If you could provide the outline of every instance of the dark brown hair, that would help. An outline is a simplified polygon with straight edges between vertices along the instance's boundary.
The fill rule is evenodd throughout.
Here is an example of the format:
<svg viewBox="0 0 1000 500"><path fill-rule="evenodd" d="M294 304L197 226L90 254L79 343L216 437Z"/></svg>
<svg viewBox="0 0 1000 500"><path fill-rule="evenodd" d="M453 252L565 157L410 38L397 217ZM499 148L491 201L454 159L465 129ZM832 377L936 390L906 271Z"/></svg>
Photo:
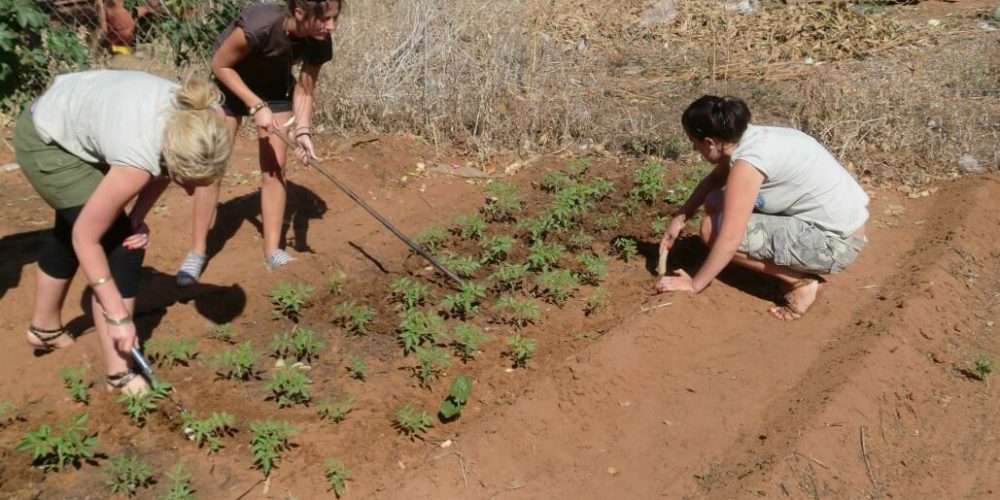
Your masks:
<svg viewBox="0 0 1000 500"><path fill-rule="evenodd" d="M700 140L710 137L729 142L738 141L747 128L751 118L751 113L745 102L737 97L705 95L691 103L684 112L681 119L683 128L688 135L695 139Z"/></svg>
<svg viewBox="0 0 1000 500"><path fill-rule="evenodd" d="M296 8L301 9L308 16L313 18L323 16L330 3L337 3L339 6L339 10L343 10L345 4L345 0L334 0L324 1L320 0L316 1L312 0L286 0L286 8L289 15L293 13Z"/></svg>

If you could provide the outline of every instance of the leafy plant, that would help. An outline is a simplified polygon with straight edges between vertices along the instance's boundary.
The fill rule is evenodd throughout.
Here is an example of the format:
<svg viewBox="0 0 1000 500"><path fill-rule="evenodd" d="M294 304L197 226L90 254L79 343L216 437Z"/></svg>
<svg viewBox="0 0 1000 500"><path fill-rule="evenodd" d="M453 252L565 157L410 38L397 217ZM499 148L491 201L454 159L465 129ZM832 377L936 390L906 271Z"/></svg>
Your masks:
<svg viewBox="0 0 1000 500"><path fill-rule="evenodd" d="M993 360L983 351L974 362L972 372L981 380L986 380L995 370L995 365Z"/></svg>
<svg viewBox="0 0 1000 500"><path fill-rule="evenodd" d="M7 424L12 421L18 409L14 404L6 400L2 400L4 401L0 401L0 428L4 427Z"/></svg>
<svg viewBox="0 0 1000 500"><path fill-rule="evenodd" d="M513 324L519 328L523 328L528 324L536 322L540 317L540 310L538 304L530 300L518 300L510 295L503 295L497 301L495 305L498 308L508 310L511 315L504 320L509 323Z"/></svg>
<svg viewBox="0 0 1000 500"><path fill-rule="evenodd" d="M602 286L601 288L597 288L588 300L584 310L585 315L591 315L600 309L607 306L610 300L610 295Z"/></svg>
<svg viewBox="0 0 1000 500"><path fill-rule="evenodd" d="M460 215L453 218L452 223L454 227L453 231L464 239L471 239L480 240L484 235L487 227L487 223L483 218L478 215Z"/></svg>
<svg viewBox="0 0 1000 500"><path fill-rule="evenodd" d="M94 448L99 444L95 433L91 435L86 425L89 415L85 413L71 416L69 423L62 428L60 433L54 433L49 425L43 423L36 431L28 433L21 441L18 446L18 451L31 451L33 464L45 470L60 470L68 464L79 466L81 461L93 458L94 454Z"/></svg>
<svg viewBox="0 0 1000 500"><path fill-rule="evenodd" d="M581 229L569 236L567 242L569 249L576 251L588 248L592 245L593 237L592 237Z"/></svg>
<svg viewBox="0 0 1000 500"><path fill-rule="evenodd" d="M406 311L397 330L399 340L404 349L404 354L413 351L425 342L440 343L446 340L447 336L444 324L440 316L431 311L426 313L418 310Z"/></svg>
<svg viewBox="0 0 1000 500"><path fill-rule="evenodd" d="M590 211L593 207L592 197L589 186L583 185L576 185L558 190L555 194L552 206L548 213L549 226L554 229L567 229L575 225L578 217Z"/></svg>
<svg viewBox="0 0 1000 500"><path fill-rule="evenodd" d="M225 412L212 412L208 418L198 420L196 412L192 411L184 411L181 415L185 432L199 447L207 445L210 450L216 452L224 446L222 439L235 433L235 416Z"/></svg>
<svg viewBox="0 0 1000 500"><path fill-rule="evenodd" d="M437 253L442 247L448 236L446 231L440 227L436 226L431 226L418 233L414 238L417 243L432 253Z"/></svg>
<svg viewBox="0 0 1000 500"><path fill-rule="evenodd" d="M479 313L479 302L486 297L486 290L484 286L471 281L466 281L462 283L458 292L445 296L440 304L444 310L459 315L462 319L466 319Z"/></svg>
<svg viewBox="0 0 1000 500"><path fill-rule="evenodd" d="M281 452L289 449L291 445L288 440L293 435L297 434L299 430L289 425L287 421L278 421L270 419L257 423L249 423L251 436L250 445L255 465L261 469L266 478L273 467L274 462L280 457Z"/></svg>
<svg viewBox="0 0 1000 500"><path fill-rule="evenodd" d="M194 500L194 491L191 486L191 476L186 470L183 462L178 462L176 466L165 474L168 480L170 489L166 494L159 497L159 500Z"/></svg>
<svg viewBox="0 0 1000 500"><path fill-rule="evenodd" d="M422 304L429 298L430 294L429 288L427 285L414 280L408 277L399 277L390 284L390 288L393 298L401 309L406 310L412 309Z"/></svg>
<svg viewBox="0 0 1000 500"><path fill-rule="evenodd" d="M468 378L463 375L458 375L453 381L450 387L449 394L443 402L439 410L440 417L445 421L449 421L460 416L461 411L471 394L473 386L472 382Z"/></svg>
<svg viewBox="0 0 1000 500"><path fill-rule="evenodd" d="M171 337L164 339L153 339L146 344L146 350L150 360L162 366L175 366L179 364L187 366L190 360L194 359L197 355L197 339L187 339Z"/></svg>
<svg viewBox="0 0 1000 500"><path fill-rule="evenodd" d="M656 235L663 235L666 231L669 220L663 216L658 216L651 221L651 226L652 232Z"/></svg>
<svg viewBox="0 0 1000 500"><path fill-rule="evenodd" d="M598 201L602 200L615 191L615 188L613 182L601 177L597 177L592 179L590 183L586 187L586 192L594 201Z"/></svg>
<svg viewBox="0 0 1000 500"><path fill-rule="evenodd" d="M456 355L460 356L463 362L466 362L473 357L478 350L481 343L489 340L489 336L475 325L470 323L460 323L455 325L452 331L453 345L455 349Z"/></svg>
<svg viewBox="0 0 1000 500"><path fill-rule="evenodd" d="M711 165L702 161L687 168L683 173L682 177L676 180L672 188L667 190L665 198L668 203L675 206L680 206L684 204L696 188L700 181L710 173L714 169Z"/></svg>
<svg viewBox="0 0 1000 500"><path fill-rule="evenodd" d="M401 432L412 439L418 435L425 432L433 426L431 415L422 409L415 409L412 404L408 404L396 410L394 414L394 426Z"/></svg>
<svg viewBox="0 0 1000 500"><path fill-rule="evenodd" d="M523 208L520 198L520 190L514 185L501 181L494 181L489 184L484 192L486 199L486 203L482 210L485 215L492 221L504 221L512 219L515 215L521 212Z"/></svg>
<svg viewBox="0 0 1000 500"><path fill-rule="evenodd" d="M351 363L346 367L352 378L363 381L367 380L367 365L364 359L356 356L352 356L349 361Z"/></svg>
<svg viewBox="0 0 1000 500"><path fill-rule="evenodd" d="M546 173L541 184L542 190L553 192L569 187L574 186L577 182L568 174L561 171L552 171Z"/></svg>
<svg viewBox="0 0 1000 500"><path fill-rule="evenodd" d="M581 254L577 256L577 261L584 267L584 271L581 275L582 280L586 283L595 285L604 280L607 274L607 258L602 256L587 254Z"/></svg>
<svg viewBox="0 0 1000 500"><path fill-rule="evenodd" d="M290 356L299 361L308 361L317 356L320 350L324 347L324 343L316 337L315 333L311 330L300 328L296 328L291 332L285 332L275 335L270 342L270 346L275 355L280 358Z"/></svg>
<svg viewBox="0 0 1000 500"><path fill-rule="evenodd" d="M667 171L665 167L658 162L653 161L636 171L633 177L633 186L629 194L629 198L650 204L657 200L658 197L664 188L664 176Z"/></svg>
<svg viewBox="0 0 1000 500"><path fill-rule="evenodd" d="M546 243L543 241L537 241L529 247L530 252L527 259L532 270L546 271L555 266L565 253L565 247L557 243Z"/></svg>
<svg viewBox="0 0 1000 500"><path fill-rule="evenodd" d="M280 407L285 407L297 404L303 404L308 403L311 399L309 392L310 379L298 368L293 366L291 367L280 367L271 372L271 380L264 384L264 389L272 392L274 398Z"/></svg>
<svg viewBox="0 0 1000 500"><path fill-rule="evenodd" d="M627 262L638 255L637 243L634 239L625 237L620 237L615 240L613 244L624 261Z"/></svg>
<svg viewBox="0 0 1000 500"><path fill-rule="evenodd" d="M330 276L328 283L328 291L333 295L339 295L343 293L344 284L345 276L340 273Z"/></svg>
<svg viewBox="0 0 1000 500"><path fill-rule="evenodd" d="M574 179L579 179L586 175L590 168L592 162L589 157L582 157L578 158L573 158L567 159L567 165L569 169L569 175Z"/></svg>
<svg viewBox="0 0 1000 500"><path fill-rule="evenodd" d="M236 335L232 328L230 323L223 323L212 328L209 334L209 337L230 344L236 344Z"/></svg>
<svg viewBox="0 0 1000 500"><path fill-rule="evenodd" d="M261 355L253 350L251 342L247 341L236 347L232 348L216 355L213 359L214 364L220 368L220 375L224 378L246 380L256 376L258 360Z"/></svg>
<svg viewBox="0 0 1000 500"><path fill-rule="evenodd" d="M273 314L278 317L283 316L293 321L297 321L302 308L306 305L307 300L311 297L314 291L314 287L303 283L299 283L294 287L290 284L286 282L279 282L274 289L269 292L269 297L273 306Z"/></svg>
<svg viewBox="0 0 1000 500"><path fill-rule="evenodd" d="M482 240L479 245L482 251L481 262L485 264L497 263L506 259L510 251L513 247L516 241L514 237L507 235L495 235Z"/></svg>
<svg viewBox="0 0 1000 500"><path fill-rule="evenodd" d="M579 286L579 282L576 276L570 270L556 270L542 273L536 280L538 286L542 296L549 298L552 302L561 307L565 304L565 302Z"/></svg>
<svg viewBox="0 0 1000 500"><path fill-rule="evenodd" d="M622 214L618 212L606 215L595 218L594 225L598 230L604 232L616 229L621 227L621 222Z"/></svg>
<svg viewBox="0 0 1000 500"><path fill-rule="evenodd" d="M343 421L346 416L353 408L355 401L355 396L349 395L342 400L332 404L329 400L321 400L317 403L318 413L321 418L327 418L336 423Z"/></svg>
<svg viewBox="0 0 1000 500"><path fill-rule="evenodd" d="M154 382L148 391L140 393L128 394L122 394L118 397L117 401L125 406L125 412L133 421L137 426L141 427L145 424L147 415L158 408L157 401L166 398L171 389L170 385L164 382Z"/></svg>
<svg viewBox="0 0 1000 500"><path fill-rule="evenodd" d="M123 493L130 497L135 496L139 488L148 486L152 484L152 472L148 464L141 461L134 455L124 455L111 459L107 465L106 472L108 478L107 485L112 493Z"/></svg>
<svg viewBox="0 0 1000 500"><path fill-rule="evenodd" d="M445 351L437 347L433 346L429 348L416 347L416 356L419 364L415 367L414 372L420 383L421 387L427 388L432 383L436 381L445 368L451 366L451 361Z"/></svg>
<svg viewBox="0 0 1000 500"><path fill-rule="evenodd" d="M514 290L519 287L528 271L528 264L520 264L506 263L500 265L496 271L490 275L487 279L496 283L498 289L503 289Z"/></svg>
<svg viewBox="0 0 1000 500"><path fill-rule="evenodd" d="M530 241L536 242L542 240L548 233L552 229L550 220L547 214L542 213L534 217L522 220L518 225L519 228L527 232Z"/></svg>
<svg viewBox="0 0 1000 500"><path fill-rule="evenodd" d="M334 311L341 325L345 327L348 331L357 335L363 335L368 333L368 327L372 324L376 312L373 308L359 304L352 299L335 306Z"/></svg>
<svg viewBox="0 0 1000 500"><path fill-rule="evenodd" d="M86 367L80 366L74 367L65 367L58 372L71 396L74 401L85 404L89 404L89 390L90 384L84 382L83 375Z"/></svg>
<svg viewBox="0 0 1000 500"><path fill-rule="evenodd" d="M443 255L439 258L444 265L452 270L462 278L470 278L481 266L480 261L474 257L468 255L459 257L454 257L450 255Z"/></svg>
<svg viewBox="0 0 1000 500"><path fill-rule="evenodd" d="M507 344L509 348L508 353L512 360L515 368L520 367L524 367L528 359L532 357L537 347L537 342L535 339L525 338L518 334L508 339Z"/></svg>
<svg viewBox="0 0 1000 500"><path fill-rule="evenodd" d="M329 489L333 491L336 497L340 498L346 490L346 482L349 478L348 476L352 471L338 460L331 458L324 459L324 475L326 476Z"/></svg>

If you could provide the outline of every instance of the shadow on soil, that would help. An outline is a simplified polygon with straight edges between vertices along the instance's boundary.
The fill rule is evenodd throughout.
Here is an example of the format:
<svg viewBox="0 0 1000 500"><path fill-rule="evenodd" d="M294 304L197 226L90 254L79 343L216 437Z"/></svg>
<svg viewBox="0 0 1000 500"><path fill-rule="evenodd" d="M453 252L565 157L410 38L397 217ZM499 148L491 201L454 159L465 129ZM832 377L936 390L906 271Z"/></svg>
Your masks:
<svg viewBox="0 0 1000 500"><path fill-rule="evenodd" d="M7 291L20 286L24 266L36 261L46 239L51 233L50 229L42 230L16 234L0 238L0 256L4 256L0 261L0 300L4 297Z"/></svg>

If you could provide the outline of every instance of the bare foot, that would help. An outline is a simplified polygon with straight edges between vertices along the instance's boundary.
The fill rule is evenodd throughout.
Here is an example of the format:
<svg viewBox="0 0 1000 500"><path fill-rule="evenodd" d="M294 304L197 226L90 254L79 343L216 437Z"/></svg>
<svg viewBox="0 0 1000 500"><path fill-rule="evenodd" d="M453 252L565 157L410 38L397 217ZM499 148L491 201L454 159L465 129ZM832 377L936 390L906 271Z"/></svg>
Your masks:
<svg viewBox="0 0 1000 500"><path fill-rule="evenodd" d="M64 327L49 329L40 328L32 325L28 329L26 336L26 341L37 350L42 351L50 351L67 347L73 345L76 341L66 331Z"/></svg>
<svg viewBox="0 0 1000 500"><path fill-rule="evenodd" d="M817 276L816 278L804 278L789 286L783 286L784 295L787 305L769 308L769 313L778 320L789 321L800 319L812 306L825 291L828 282Z"/></svg>

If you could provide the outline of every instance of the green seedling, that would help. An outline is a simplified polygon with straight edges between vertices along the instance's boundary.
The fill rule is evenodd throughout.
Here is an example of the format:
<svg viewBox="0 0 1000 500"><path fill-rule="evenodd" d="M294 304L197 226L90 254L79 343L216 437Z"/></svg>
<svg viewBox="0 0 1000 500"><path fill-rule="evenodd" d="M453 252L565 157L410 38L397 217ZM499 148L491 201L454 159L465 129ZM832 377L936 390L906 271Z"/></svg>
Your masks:
<svg viewBox="0 0 1000 500"><path fill-rule="evenodd" d="M14 404L7 400L2 400L4 401L0 401L0 428L2 428L12 421L15 417L18 409Z"/></svg>
<svg viewBox="0 0 1000 500"><path fill-rule="evenodd" d="M495 304L497 308L509 311L510 316L505 318L506 322L514 325L519 328L522 328L529 324L534 323L540 318L540 308L536 302L529 300L518 300L510 295L504 295L499 298Z"/></svg>
<svg viewBox="0 0 1000 500"><path fill-rule="evenodd" d="M145 425L147 417L150 413L158 408L157 401L165 399L171 390L171 385L164 382L154 382L148 391L137 394L123 394L118 397L117 401L125 406L125 412L133 421L137 426L141 427Z"/></svg>
<svg viewBox="0 0 1000 500"><path fill-rule="evenodd" d="M293 435L297 434L299 430L289 425L287 421L277 421L269 419L258 423L249 423L251 436L250 447L254 459L254 463L267 477L272 469L275 461L280 458L280 453L292 447L288 440Z"/></svg>
<svg viewBox="0 0 1000 500"><path fill-rule="evenodd" d="M172 469L165 474L167 478L170 490L165 494L159 497L159 500L194 500L194 491L191 486L191 475L187 472L183 462L179 462L176 467Z"/></svg>
<svg viewBox="0 0 1000 500"><path fill-rule="evenodd" d="M476 271L480 269L482 265L479 260L472 256L464 256L456 257L448 255L443 255L438 258L446 268L447 267L463 278L469 278L473 276Z"/></svg>
<svg viewBox="0 0 1000 500"><path fill-rule="evenodd" d="M585 249L589 249L593 242L593 237L588 234L581 229L570 235L567 240L567 244L570 250L578 251Z"/></svg>
<svg viewBox="0 0 1000 500"><path fill-rule="evenodd" d="M664 188L664 177L667 172L666 168L658 162L654 161L639 169L635 173L633 179L633 186L629 194L629 198L650 204L656 201Z"/></svg>
<svg viewBox="0 0 1000 500"><path fill-rule="evenodd" d="M230 344L235 344L237 340L236 335L232 328L230 322L214 326L209 333L210 338Z"/></svg>
<svg viewBox="0 0 1000 500"><path fill-rule="evenodd" d="M563 307L566 301L579 286L579 281L575 274L568 270L558 270L545 272L538 276L536 280L539 295L549 299L559 307Z"/></svg>
<svg viewBox="0 0 1000 500"><path fill-rule="evenodd" d="M499 266L495 272L490 275L487 279L495 283L495 288L500 289L504 289L513 291L521 285L528 270L528 264L522 264L504 263Z"/></svg>
<svg viewBox="0 0 1000 500"><path fill-rule="evenodd" d="M408 277L400 277L393 281L389 287L394 301L397 302L397 308L403 310L409 310L424 304L430 296L429 286L414 280Z"/></svg>
<svg viewBox="0 0 1000 500"><path fill-rule="evenodd" d="M347 368L352 378L363 381L367 380L367 371L368 369L365 360L360 357L352 356L349 360L349 364Z"/></svg>
<svg viewBox="0 0 1000 500"><path fill-rule="evenodd" d="M252 345L250 341L246 341L238 346L219 353L213 359L214 364L219 367L219 375L224 378L231 379L248 380L256 376L257 372L257 366L260 354L252 350Z"/></svg>
<svg viewBox="0 0 1000 500"><path fill-rule="evenodd" d="M508 339L507 344L509 348L508 354L512 359L514 368L524 367L528 359L532 357L537 347L537 342L535 339L525 338L518 334Z"/></svg>
<svg viewBox="0 0 1000 500"><path fill-rule="evenodd" d="M489 336L481 330L476 325L469 323L460 323L455 325L452 331L453 346L455 350L456 355L460 356L464 363L473 358L474 354L478 352L480 344L489 340Z"/></svg>
<svg viewBox="0 0 1000 500"><path fill-rule="evenodd" d="M332 404L329 400L320 400L317 404L318 413L321 418L330 419L333 423L338 423L344 420L346 416L353 408L355 401L355 396L349 395L342 400Z"/></svg>
<svg viewBox="0 0 1000 500"><path fill-rule="evenodd" d="M707 176L713 169L711 164L700 162L685 169L683 176L675 182L672 188L667 190L665 198L668 203L675 206L680 206L684 204L696 188L703 178Z"/></svg>
<svg viewBox="0 0 1000 500"><path fill-rule="evenodd" d="M343 293L344 287L345 277L341 272L330 277L328 281L328 290L330 294L335 295L339 295Z"/></svg>
<svg viewBox="0 0 1000 500"><path fill-rule="evenodd" d="M181 414L185 434L200 447L207 446L212 453L224 447L222 439L236 433L234 416L224 412L212 412L208 418L198 419L195 411L186 411Z"/></svg>
<svg viewBox="0 0 1000 500"><path fill-rule="evenodd" d="M642 203L638 198L632 197L628 197L620 206L621 211L626 215L630 216L634 216L638 212L641 207Z"/></svg>
<svg viewBox="0 0 1000 500"><path fill-rule="evenodd" d="M81 403L85 405L89 403L89 390L90 384L84 382L83 375L86 367L80 366L74 367L66 367L58 371L59 376L63 379L65 385L72 399L77 402Z"/></svg>
<svg viewBox="0 0 1000 500"><path fill-rule="evenodd" d="M601 309L606 307L610 301L610 294L602 287L596 289L588 300L584 310L585 315L589 316Z"/></svg>
<svg viewBox="0 0 1000 500"><path fill-rule="evenodd" d="M981 380L986 380L995 370L995 365L993 360L985 352L980 354L974 362L972 372Z"/></svg>
<svg viewBox="0 0 1000 500"><path fill-rule="evenodd" d="M346 481L351 478L347 477L351 473L351 469L347 468L344 464L333 458L326 458L324 461L324 474L326 477L329 490L332 490L337 498L340 498L346 490Z"/></svg>
<svg viewBox="0 0 1000 500"><path fill-rule="evenodd" d="M473 384L468 378L463 375L458 375L453 381L450 387L449 394L443 402L439 410L439 414L442 420L447 422L459 417L463 407L468 400L472 392Z"/></svg>
<svg viewBox="0 0 1000 500"><path fill-rule="evenodd" d="M615 188L613 182L601 177L594 177L586 187L587 194L595 201L601 201L614 192Z"/></svg>
<svg viewBox="0 0 1000 500"><path fill-rule="evenodd" d="M661 235L665 233L669 222L667 218L662 216L658 216L651 221L651 226L652 232L656 235Z"/></svg>
<svg viewBox="0 0 1000 500"><path fill-rule="evenodd" d="M616 211L615 213L598 217L594 222L595 227L600 231L605 232L617 229L621 227L622 214Z"/></svg>
<svg viewBox="0 0 1000 500"><path fill-rule="evenodd" d="M561 245L557 243L546 243L542 241L537 241L529 247L530 252L527 259L531 269L538 271L547 271L556 266L559 261L565 253L566 249Z"/></svg>
<svg viewBox="0 0 1000 500"><path fill-rule="evenodd" d="M432 311L425 313L418 310L411 310L404 313L400 324L397 330L398 338L404 350L404 354L414 352L416 348L426 342L437 344L445 342L447 338L446 328L440 316Z"/></svg>
<svg viewBox="0 0 1000 500"><path fill-rule="evenodd" d="M453 218L452 222L453 226L452 230L462 238L478 240L484 236L487 226L487 221L478 215L460 215Z"/></svg>
<svg viewBox="0 0 1000 500"><path fill-rule="evenodd" d="M272 392L272 399L275 399L281 408L298 404L305 404L312 400L309 391L310 380L298 367L292 367L280 367L271 372L271 380L264 384L264 389Z"/></svg>
<svg viewBox="0 0 1000 500"><path fill-rule="evenodd" d="M566 173L561 171L554 171L546 173L540 187L546 191L553 192L576 185L576 182L573 177Z"/></svg>
<svg viewBox="0 0 1000 500"><path fill-rule="evenodd" d="M436 381L444 370L451 365L451 361L445 351L437 347L433 346L429 348L417 347L415 352L419 364L414 369L414 373L419 381L421 387L426 388L432 383Z"/></svg>
<svg viewBox="0 0 1000 500"><path fill-rule="evenodd" d="M583 266L584 271L581 275L582 281L587 284L596 285L605 279L607 272L607 257L588 254L577 255L577 261Z"/></svg>
<svg viewBox="0 0 1000 500"><path fill-rule="evenodd" d="M577 185L558 190L555 194L552 206L548 213L549 225L554 229L567 229L576 224L577 218L593 209L593 202L588 185Z"/></svg>
<svg viewBox="0 0 1000 500"><path fill-rule="evenodd" d="M573 158L567 159L567 165L569 169L569 175L574 179L581 179L590 169L592 161L590 157L581 157L579 158Z"/></svg>
<svg viewBox="0 0 1000 500"><path fill-rule="evenodd" d="M482 256L480 260L483 264L487 264L498 263L506 259L516 241L514 237L507 235L496 235L483 239L479 244L482 251Z"/></svg>
<svg viewBox="0 0 1000 500"><path fill-rule="evenodd" d="M190 360L194 359L197 355L197 339L187 339L171 337L164 339L153 339L146 344L145 350L149 360L161 366L172 366L181 365L188 366Z"/></svg>
<svg viewBox="0 0 1000 500"><path fill-rule="evenodd" d="M273 314L277 317L285 317L293 321L297 321L300 313L314 292L314 287L310 285L302 283L298 283L295 287L286 282L280 282L269 293L269 297L271 301Z"/></svg>
<svg viewBox="0 0 1000 500"><path fill-rule="evenodd" d="M285 332L275 335L270 342L270 346L276 357L283 358L287 356L291 357L298 361L303 361L307 362L316 357L324 346L324 343L316 337L315 333L311 330L301 328L297 328L292 332Z"/></svg>
<svg viewBox="0 0 1000 500"><path fill-rule="evenodd" d="M471 281L467 281L462 283L458 292L445 296L441 301L440 305L443 310L461 317L463 320L473 316L479 313L479 302L486 297L486 290L484 286Z"/></svg>
<svg viewBox="0 0 1000 500"><path fill-rule="evenodd" d="M541 241L548 233L552 229L550 220L547 214L542 213L535 217L524 219L516 226L529 234L528 235L529 239L534 242Z"/></svg>
<svg viewBox="0 0 1000 500"><path fill-rule="evenodd" d="M436 253L442 248L448 237L447 231L437 226L431 226L418 233L414 238L417 243L432 253Z"/></svg>
<svg viewBox="0 0 1000 500"><path fill-rule="evenodd" d="M630 260L638 255L637 243L634 239L625 237L619 237L614 241L613 245L625 262L629 262Z"/></svg>
<svg viewBox="0 0 1000 500"><path fill-rule="evenodd" d="M349 300L334 307L334 311L340 324L350 332L357 335L364 335L368 333L368 329L371 325L375 317L376 311L370 307L356 303L354 300Z"/></svg>
<svg viewBox="0 0 1000 500"><path fill-rule="evenodd" d="M60 433L54 433L49 425L43 423L36 431L28 433L20 442L17 447L18 451L30 451L32 455L32 463L45 471L62 469L67 465L79 467L84 460L91 460L94 456L94 449L98 444L96 433L91 434L87 427L88 413L71 416L69 424L63 427Z"/></svg>
<svg viewBox="0 0 1000 500"><path fill-rule="evenodd" d="M146 487L152 485L152 472L148 464L141 461L134 455L123 455L110 460L105 471L108 477L107 485L112 493L120 493L132 497L136 495L139 488Z"/></svg>
<svg viewBox="0 0 1000 500"><path fill-rule="evenodd" d="M433 426L431 415L422 409L415 409L412 404L408 404L396 410L394 414L394 426L402 433L412 439L418 435L424 433Z"/></svg>
<svg viewBox="0 0 1000 500"><path fill-rule="evenodd" d="M506 221L511 219L523 210L523 208L520 198L520 190L515 186L502 181L492 181L483 193L486 198L486 203L482 210L488 219L495 221Z"/></svg>

